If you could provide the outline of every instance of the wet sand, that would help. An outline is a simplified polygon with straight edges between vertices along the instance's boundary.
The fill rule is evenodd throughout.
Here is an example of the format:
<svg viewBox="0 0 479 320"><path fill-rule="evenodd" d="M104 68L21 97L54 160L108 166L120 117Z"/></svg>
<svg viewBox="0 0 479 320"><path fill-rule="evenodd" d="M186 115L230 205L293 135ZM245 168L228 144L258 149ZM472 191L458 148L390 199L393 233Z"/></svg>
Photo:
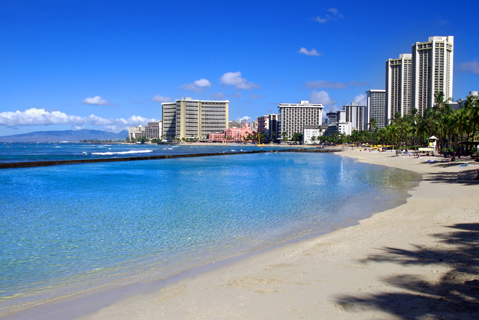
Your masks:
<svg viewBox="0 0 479 320"><path fill-rule="evenodd" d="M376 214L354 226L340 229L328 234L279 247L246 258L228 265L166 285L162 285L152 292L132 295L80 318L83 319L351 319L411 319L468 319L479 318L479 181L472 179L479 168L478 162L441 162L442 158L437 157L413 158L384 153L349 150L337 154L365 162L414 171L422 174L423 178L418 187L410 191L411 196L404 205ZM437 163L424 163L430 159L436 159Z"/></svg>

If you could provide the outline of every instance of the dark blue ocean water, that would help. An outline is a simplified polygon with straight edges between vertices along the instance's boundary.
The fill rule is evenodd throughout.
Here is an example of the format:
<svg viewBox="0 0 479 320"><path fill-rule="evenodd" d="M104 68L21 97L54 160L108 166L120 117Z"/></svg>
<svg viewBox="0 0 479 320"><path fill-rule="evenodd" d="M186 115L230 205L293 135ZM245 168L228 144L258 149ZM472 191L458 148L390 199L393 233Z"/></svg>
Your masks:
<svg viewBox="0 0 479 320"><path fill-rule="evenodd" d="M270 146L258 147L251 145L238 145L228 146L222 145L208 146L193 144L169 145L143 144L106 144L60 143L0 143L0 163L32 161L65 160L90 159L133 157L183 154L210 153L226 153L256 150L269 150L274 148Z"/></svg>
<svg viewBox="0 0 479 320"><path fill-rule="evenodd" d="M193 266L288 241L303 236L330 230L352 218L364 217L403 198L409 181L419 178L415 174L395 169L358 163L350 159L328 154L306 153L226 155L213 157L88 164L33 168L0 170L0 309L0 314L12 306L32 303L40 299L56 297L107 284L118 284L162 278Z"/></svg>

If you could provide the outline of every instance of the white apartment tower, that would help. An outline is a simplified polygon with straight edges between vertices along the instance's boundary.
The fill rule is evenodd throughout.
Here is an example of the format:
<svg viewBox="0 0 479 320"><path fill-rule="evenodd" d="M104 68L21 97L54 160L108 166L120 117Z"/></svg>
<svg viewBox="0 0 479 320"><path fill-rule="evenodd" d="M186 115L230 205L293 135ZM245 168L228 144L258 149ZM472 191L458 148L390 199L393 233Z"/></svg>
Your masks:
<svg viewBox="0 0 479 320"><path fill-rule="evenodd" d="M307 101L302 101L298 104L282 103L278 105L280 116L280 121L278 137L282 137L283 133L286 133L287 137L290 138L296 133L303 133L304 127L307 126L318 126L322 125L322 116L323 104L312 104Z"/></svg>
<svg viewBox="0 0 479 320"><path fill-rule="evenodd" d="M361 131L368 130L368 125L369 119L367 106L360 106L354 103L349 104L351 105L343 105L343 109L346 113L346 121L351 123L352 130L356 130Z"/></svg>
<svg viewBox="0 0 479 320"><path fill-rule="evenodd" d="M218 101L200 100L194 100L191 98L188 97L179 99L174 102L162 103L163 135L166 140L190 138L206 139L207 135L211 133L222 132L228 128L228 114L229 100Z"/></svg>
<svg viewBox="0 0 479 320"><path fill-rule="evenodd" d="M454 46L454 36L449 36L445 37L435 36L429 38L429 42L417 42L412 45L412 64L413 68L412 89L412 107L417 108L420 114L424 114L424 109L432 107L435 105L434 96L437 92L443 92L445 99L453 98L453 68Z"/></svg>
<svg viewBox="0 0 479 320"><path fill-rule="evenodd" d="M375 119L379 129L385 127L388 123L386 108L386 90L378 90L372 89L367 91L366 90L367 98L367 110L368 120L366 124L365 130L369 130L369 126L371 118Z"/></svg>
<svg viewBox="0 0 479 320"><path fill-rule="evenodd" d="M386 61L386 106L388 125L398 112L401 116L407 115L412 109L412 77L413 73L412 66L412 54L401 54L398 59L390 59Z"/></svg>

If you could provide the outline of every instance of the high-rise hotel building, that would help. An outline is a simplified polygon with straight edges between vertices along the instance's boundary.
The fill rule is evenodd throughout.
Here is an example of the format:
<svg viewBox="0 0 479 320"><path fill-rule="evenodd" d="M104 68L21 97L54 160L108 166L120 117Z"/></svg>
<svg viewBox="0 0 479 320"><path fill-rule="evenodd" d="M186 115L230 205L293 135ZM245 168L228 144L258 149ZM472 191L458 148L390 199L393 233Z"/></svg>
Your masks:
<svg viewBox="0 0 479 320"><path fill-rule="evenodd" d="M298 104L282 103L278 105L280 116L280 127L278 135L280 138L285 132L289 140L296 133L303 133L304 126L318 126L322 125L322 116L323 104L312 104L307 101L302 101Z"/></svg>
<svg viewBox="0 0 479 320"><path fill-rule="evenodd" d="M434 106L435 102L434 95L439 92L443 92L445 99L453 98L453 68L454 46L454 36L443 37L435 36L429 38L428 42L417 42L412 45L412 65L413 69L412 86L412 107L417 108L420 114L424 114L424 110Z"/></svg>
<svg viewBox="0 0 479 320"><path fill-rule="evenodd" d="M387 125L391 121L398 112L402 116L408 114L412 108L412 77L413 73L412 66L412 54L401 54L398 59L390 59L386 61L386 99Z"/></svg>
<svg viewBox="0 0 479 320"><path fill-rule="evenodd" d="M368 125L369 121L368 110L367 106L360 106L356 104L352 103L349 105L343 105L343 109L345 112L346 117L345 121L351 123L351 130L356 130L361 131L368 130Z"/></svg>
<svg viewBox="0 0 479 320"><path fill-rule="evenodd" d="M206 139L208 134L213 133L222 132L228 128L228 114L229 100L222 101L194 100L191 98L187 97L179 99L174 102L162 103L163 137L168 140L176 139L191 138Z"/></svg>
<svg viewBox="0 0 479 320"><path fill-rule="evenodd" d="M388 125L387 119L386 104L386 90L369 89L371 90L366 91L367 97L367 107L368 123L366 123L365 130L369 130L369 124L370 126L371 117L375 119L379 129L380 129Z"/></svg>

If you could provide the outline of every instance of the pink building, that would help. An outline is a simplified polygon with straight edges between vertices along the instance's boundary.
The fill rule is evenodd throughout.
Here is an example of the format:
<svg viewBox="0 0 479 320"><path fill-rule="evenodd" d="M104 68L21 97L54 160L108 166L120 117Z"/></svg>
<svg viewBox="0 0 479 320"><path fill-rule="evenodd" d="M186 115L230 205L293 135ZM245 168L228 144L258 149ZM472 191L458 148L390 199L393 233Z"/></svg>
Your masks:
<svg viewBox="0 0 479 320"><path fill-rule="evenodd" d="M253 134L253 132L246 122L245 121L243 128L229 128L224 131L224 133L210 133L209 136L209 142L229 143L234 142L238 143L241 142L245 142L245 137L249 134Z"/></svg>

